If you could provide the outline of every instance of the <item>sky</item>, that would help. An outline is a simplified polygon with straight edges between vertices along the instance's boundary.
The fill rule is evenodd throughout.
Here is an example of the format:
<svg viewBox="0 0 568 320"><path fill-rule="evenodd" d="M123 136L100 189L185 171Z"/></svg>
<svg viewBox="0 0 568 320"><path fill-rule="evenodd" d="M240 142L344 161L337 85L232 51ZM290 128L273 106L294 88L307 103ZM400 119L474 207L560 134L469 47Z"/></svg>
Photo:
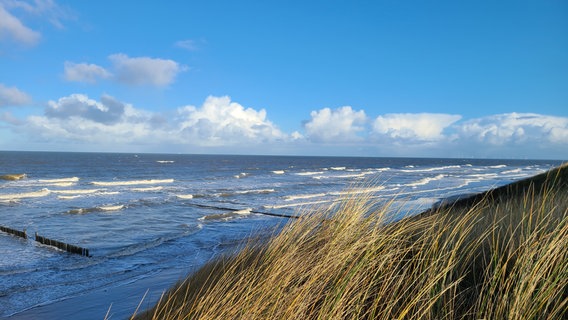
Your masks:
<svg viewBox="0 0 568 320"><path fill-rule="evenodd" d="M124 1L0 0L0 150L45 151L182 153L465 158L568 159L568 1L333 1Z"/></svg>

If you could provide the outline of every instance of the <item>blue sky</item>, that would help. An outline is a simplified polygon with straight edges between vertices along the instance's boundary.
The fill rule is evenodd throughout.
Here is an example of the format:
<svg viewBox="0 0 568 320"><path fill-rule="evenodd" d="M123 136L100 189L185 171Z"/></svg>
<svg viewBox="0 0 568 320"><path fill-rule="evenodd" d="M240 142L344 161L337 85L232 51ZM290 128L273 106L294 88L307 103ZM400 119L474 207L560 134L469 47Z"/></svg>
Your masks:
<svg viewBox="0 0 568 320"><path fill-rule="evenodd" d="M568 159L568 3L564 1L142 1L114 1L0 0L0 150L17 150L269 154L314 155Z"/></svg>

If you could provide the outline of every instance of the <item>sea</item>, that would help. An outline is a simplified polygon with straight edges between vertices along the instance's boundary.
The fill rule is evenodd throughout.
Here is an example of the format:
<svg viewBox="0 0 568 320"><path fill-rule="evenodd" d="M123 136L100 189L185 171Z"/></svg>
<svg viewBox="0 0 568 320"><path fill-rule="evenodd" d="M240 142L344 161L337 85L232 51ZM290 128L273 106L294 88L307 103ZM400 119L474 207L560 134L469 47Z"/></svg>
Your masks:
<svg viewBox="0 0 568 320"><path fill-rule="evenodd" d="M357 195L379 204L391 201L391 211L398 216L420 213L445 198L479 192L537 174L559 165L562 161L530 160L336 157L155 154L16 152L0 152L0 226L26 232L26 239L0 231L0 317L6 318L32 308L83 295L102 288L108 289L142 280L171 268L187 268L187 272L194 270L213 257L233 248L251 235L270 233L294 217L309 214L317 209L332 208L348 196ZM34 241L35 234L89 250L89 256L71 253Z"/></svg>

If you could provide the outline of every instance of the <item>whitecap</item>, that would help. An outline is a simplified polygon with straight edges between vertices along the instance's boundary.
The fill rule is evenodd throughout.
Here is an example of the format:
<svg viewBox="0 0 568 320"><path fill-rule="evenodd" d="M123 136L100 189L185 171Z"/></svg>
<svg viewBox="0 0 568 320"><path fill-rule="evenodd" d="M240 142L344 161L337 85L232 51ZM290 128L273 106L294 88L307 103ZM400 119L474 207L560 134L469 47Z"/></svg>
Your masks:
<svg viewBox="0 0 568 320"><path fill-rule="evenodd" d="M327 195L324 193L317 193L315 194L305 194L293 195L285 196L284 199L286 201L292 201L304 199L308 199L312 198L323 197Z"/></svg>
<svg viewBox="0 0 568 320"><path fill-rule="evenodd" d="M71 189L67 190L52 190L53 193L62 194L90 194L95 193L100 191L100 189Z"/></svg>
<svg viewBox="0 0 568 320"><path fill-rule="evenodd" d="M433 181L439 180L444 178L446 176L442 174L440 174L434 177L427 177L416 181L411 183L406 184L406 186L417 187L415 186L425 185Z"/></svg>
<svg viewBox="0 0 568 320"><path fill-rule="evenodd" d="M52 192L49 189L45 188L42 189L37 191L31 192L22 193L10 194L0 194L0 200L14 200L26 198L32 198L43 197L48 195Z"/></svg>
<svg viewBox="0 0 568 320"><path fill-rule="evenodd" d="M95 181L91 182L91 184L101 186L121 186L134 185L155 184L170 183L174 182L174 179L151 179L147 180L137 180L115 181L107 182Z"/></svg>
<svg viewBox="0 0 568 320"><path fill-rule="evenodd" d="M72 182L76 182L80 180L80 178L76 177L71 177L67 178L49 179L42 179L38 180L39 182L44 183L57 183Z"/></svg>
<svg viewBox="0 0 568 320"><path fill-rule="evenodd" d="M116 211L120 210L124 208L124 205L112 205L110 206L103 206L97 207L99 210L104 211Z"/></svg>
<svg viewBox="0 0 568 320"><path fill-rule="evenodd" d="M411 173L414 172L428 172L444 170L451 169L457 169L462 167L459 165L450 165L448 166L434 167L422 169L420 169L406 170L402 169L399 171Z"/></svg>
<svg viewBox="0 0 568 320"><path fill-rule="evenodd" d="M344 191L329 192L328 194L330 195L339 196L345 196L357 194L374 193L381 191L382 191L386 188L383 186L375 186L377 187L359 188L355 188Z"/></svg>
<svg viewBox="0 0 568 320"><path fill-rule="evenodd" d="M158 160L155 162L165 164L173 163L176 161L168 160Z"/></svg>
<svg viewBox="0 0 568 320"><path fill-rule="evenodd" d="M273 171L272 172L272 173L280 175L284 174L286 172L283 170L275 170Z"/></svg>
<svg viewBox="0 0 568 320"><path fill-rule="evenodd" d="M133 188L131 189L132 191L141 192L158 191L163 189L163 187L161 186L157 186L155 187L137 188Z"/></svg>
<svg viewBox="0 0 568 320"><path fill-rule="evenodd" d="M62 200L69 200L81 197L81 195L61 195L56 197L59 199Z"/></svg>
<svg viewBox="0 0 568 320"><path fill-rule="evenodd" d="M504 171L502 171L501 174L508 174L519 173L523 170L519 168L517 169L510 170Z"/></svg>
<svg viewBox="0 0 568 320"><path fill-rule="evenodd" d="M246 215L251 214L252 210L252 208L247 208L245 209L244 209L233 211L233 213L241 215Z"/></svg>
<svg viewBox="0 0 568 320"><path fill-rule="evenodd" d="M184 195L177 195L177 198L182 199L192 199L195 197L191 194L186 194Z"/></svg>
<svg viewBox="0 0 568 320"><path fill-rule="evenodd" d="M342 171L346 169L346 167L330 167L331 170L338 171Z"/></svg>
<svg viewBox="0 0 568 320"><path fill-rule="evenodd" d="M295 175L304 176L310 176L315 175L322 174L325 172L321 171L316 171L312 172L301 172L295 173Z"/></svg>

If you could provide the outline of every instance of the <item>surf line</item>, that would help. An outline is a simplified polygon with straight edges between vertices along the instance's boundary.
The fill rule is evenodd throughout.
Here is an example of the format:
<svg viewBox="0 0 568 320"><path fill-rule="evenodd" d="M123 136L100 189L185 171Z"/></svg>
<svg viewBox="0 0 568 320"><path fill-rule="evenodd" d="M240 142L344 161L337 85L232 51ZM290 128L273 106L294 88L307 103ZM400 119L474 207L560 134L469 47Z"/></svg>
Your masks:
<svg viewBox="0 0 568 320"><path fill-rule="evenodd" d="M297 219L301 218L301 216L295 215L288 215L275 213L259 211L251 210L250 212L252 213L265 215L270 216L286 218ZM192 203L187 203L185 204L189 205L202 208L214 209L233 212L235 211L239 211L239 209L207 205Z"/></svg>

